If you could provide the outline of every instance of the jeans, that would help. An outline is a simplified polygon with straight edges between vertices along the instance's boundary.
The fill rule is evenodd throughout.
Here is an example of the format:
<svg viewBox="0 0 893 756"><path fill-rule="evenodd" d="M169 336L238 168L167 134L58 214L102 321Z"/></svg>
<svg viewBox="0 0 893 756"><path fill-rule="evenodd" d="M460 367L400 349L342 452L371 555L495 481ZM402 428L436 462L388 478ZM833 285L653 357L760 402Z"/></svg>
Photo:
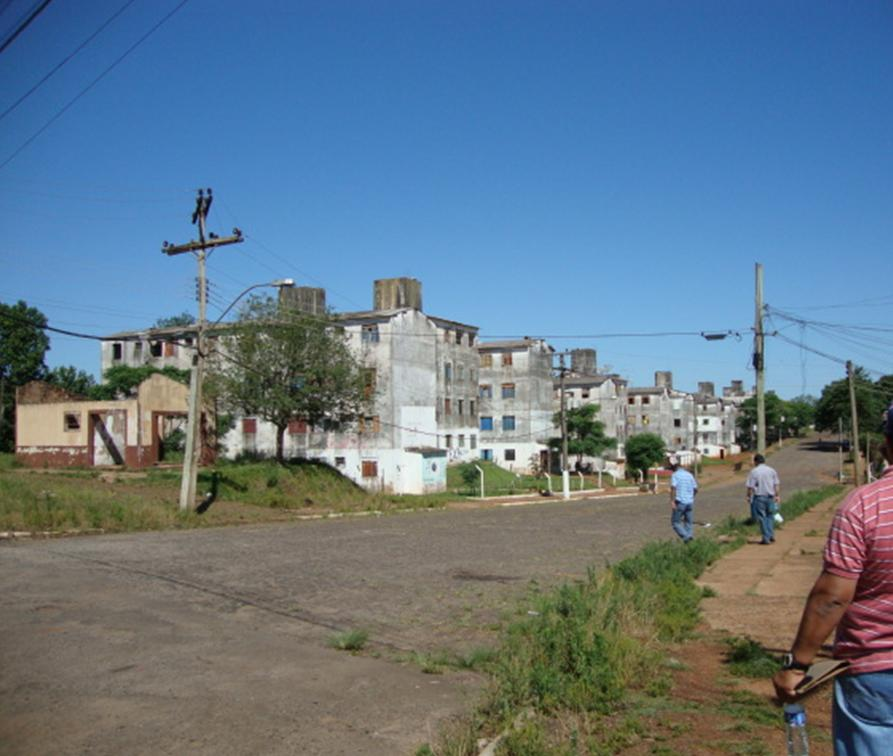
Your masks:
<svg viewBox="0 0 893 756"><path fill-rule="evenodd" d="M673 529L680 538L685 542L690 541L693 537L692 517L693 507L692 503L684 504L677 501L671 515L671 524Z"/></svg>
<svg viewBox="0 0 893 756"><path fill-rule="evenodd" d="M762 541L769 544L774 538L774 522L773 513L774 497L768 496L754 496L752 500L752 506L761 531Z"/></svg>
<svg viewBox="0 0 893 756"><path fill-rule="evenodd" d="M835 681L832 720L832 729L835 756L886 756L893 751L893 669L879 672L840 676Z"/></svg>

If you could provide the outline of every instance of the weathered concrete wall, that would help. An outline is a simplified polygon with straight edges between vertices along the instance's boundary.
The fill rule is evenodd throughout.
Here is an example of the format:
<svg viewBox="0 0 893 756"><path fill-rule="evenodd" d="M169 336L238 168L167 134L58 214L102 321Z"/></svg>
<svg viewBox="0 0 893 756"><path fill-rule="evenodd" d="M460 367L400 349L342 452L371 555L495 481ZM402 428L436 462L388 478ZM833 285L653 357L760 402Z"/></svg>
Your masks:
<svg viewBox="0 0 893 756"><path fill-rule="evenodd" d="M400 277L375 280L373 286L373 307L376 311L406 308L422 310L422 283L415 278Z"/></svg>

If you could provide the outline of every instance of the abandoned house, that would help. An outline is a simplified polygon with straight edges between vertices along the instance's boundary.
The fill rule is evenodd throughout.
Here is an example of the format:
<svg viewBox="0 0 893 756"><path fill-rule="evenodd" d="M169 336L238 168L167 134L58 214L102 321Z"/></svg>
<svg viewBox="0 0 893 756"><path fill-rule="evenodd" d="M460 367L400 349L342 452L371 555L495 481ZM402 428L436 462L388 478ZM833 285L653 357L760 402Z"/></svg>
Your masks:
<svg viewBox="0 0 893 756"><path fill-rule="evenodd" d="M164 440L180 427L186 419L188 387L160 374L154 374L141 383L134 397L114 400L92 400L75 396L41 381L34 381L16 389L16 460L28 466L108 466L147 467L164 460Z"/></svg>

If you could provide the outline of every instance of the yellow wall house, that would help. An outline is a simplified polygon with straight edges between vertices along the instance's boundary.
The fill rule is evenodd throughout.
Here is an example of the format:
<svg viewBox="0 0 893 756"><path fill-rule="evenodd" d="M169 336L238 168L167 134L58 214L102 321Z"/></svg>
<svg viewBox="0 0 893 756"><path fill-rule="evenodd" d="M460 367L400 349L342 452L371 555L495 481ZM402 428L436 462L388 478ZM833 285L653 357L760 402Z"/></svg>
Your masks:
<svg viewBox="0 0 893 756"><path fill-rule="evenodd" d="M25 465L57 467L70 466L113 466L144 467L157 464L160 460L163 439L174 426L184 423L187 413L188 387L160 374L154 374L139 385L136 397L106 401L95 401L73 396L47 383L35 381L20 387L16 393L16 458Z"/></svg>

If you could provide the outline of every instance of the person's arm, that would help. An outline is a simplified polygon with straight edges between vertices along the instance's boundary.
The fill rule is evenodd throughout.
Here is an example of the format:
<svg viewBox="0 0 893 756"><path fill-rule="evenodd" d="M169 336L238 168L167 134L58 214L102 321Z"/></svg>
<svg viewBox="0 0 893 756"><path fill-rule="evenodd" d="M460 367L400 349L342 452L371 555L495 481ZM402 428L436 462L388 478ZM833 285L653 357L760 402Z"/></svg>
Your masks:
<svg viewBox="0 0 893 756"><path fill-rule="evenodd" d="M856 579L843 578L824 570L816 581L807 599L797 634L791 649L791 653L795 662L802 664L812 664L824 641L838 624L855 595ZM804 670L781 670L774 675L773 682L778 697L784 701L794 700L797 696L795 687L804 678Z"/></svg>
<svg viewBox="0 0 893 756"><path fill-rule="evenodd" d="M676 489L672 482L672 478L669 492L671 509L675 510L676 506Z"/></svg>

